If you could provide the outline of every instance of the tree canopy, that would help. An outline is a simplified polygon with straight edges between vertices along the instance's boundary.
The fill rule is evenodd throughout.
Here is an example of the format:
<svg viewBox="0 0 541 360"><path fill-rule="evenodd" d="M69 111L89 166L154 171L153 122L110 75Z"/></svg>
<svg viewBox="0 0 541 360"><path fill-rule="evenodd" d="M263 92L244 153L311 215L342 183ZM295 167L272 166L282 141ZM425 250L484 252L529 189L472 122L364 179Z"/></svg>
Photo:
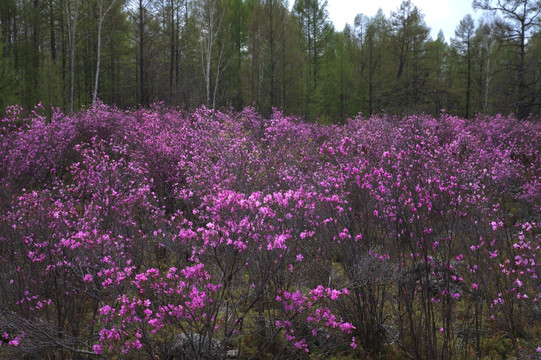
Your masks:
<svg viewBox="0 0 541 360"><path fill-rule="evenodd" d="M221 108L252 106L267 115L275 107L314 120L336 122L359 113L370 114L383 112L400 114L422 112L438 115L441 110L470 118L479 113L515 113L522 118L541 112L540 61L540 1L502 1L474 0L473 7L492 15L475 22L469 14L458 23L453 39L431 38L421 9L410 0L404 0L388 17L381 11L372 17L360 14L343 29L335 29L329 18L326 0L296 0L290 8L283 0L21 0L4 0L0 4L0 107L18 103L29 109L40 102L49 107L58 107L70 112L100 101L124 108L162 101L169 105L192 109L204 104L208 107Z"/></svg>

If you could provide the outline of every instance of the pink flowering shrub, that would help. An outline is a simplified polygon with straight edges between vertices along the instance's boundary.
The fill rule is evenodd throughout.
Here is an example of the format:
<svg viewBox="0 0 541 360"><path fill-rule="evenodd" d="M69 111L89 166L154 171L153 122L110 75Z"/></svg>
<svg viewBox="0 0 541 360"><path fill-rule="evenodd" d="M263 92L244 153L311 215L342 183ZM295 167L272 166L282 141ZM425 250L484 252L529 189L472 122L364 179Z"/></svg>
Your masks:
<svg viewBox="0 0 541 360"><path fill-rule="evenodd" d="M68 117L56 111L50 120L40 115L40 107L26 118L17 107L9 108L0 125L0 357L77 358L96 356L107 358L245 358L374 357L436 359L511 357L535 358L541 342L539 261L541 234L541 168L539 164L541 145L540 124L507 117L482 117L469 121L446 115L434 119L428 116L354 118L342 125L324 126L308 124L277 111L267 119L248 108L238 113L200 109L188 114L157 104L148 109L124 111L101 105Z"/></svg>

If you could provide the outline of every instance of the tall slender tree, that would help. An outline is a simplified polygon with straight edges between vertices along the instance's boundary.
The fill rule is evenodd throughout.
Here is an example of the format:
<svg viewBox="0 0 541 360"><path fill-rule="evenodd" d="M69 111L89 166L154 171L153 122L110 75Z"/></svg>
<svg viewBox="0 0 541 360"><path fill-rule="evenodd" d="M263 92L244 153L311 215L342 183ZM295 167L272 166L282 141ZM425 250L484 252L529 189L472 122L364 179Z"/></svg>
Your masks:
<svg viewBox="0 0 541 360"><path fill-rule="evenodd" d="M389 55L389 48L388 43L390 32L390 24L381 10L374 17L370 18L360 15L356 16L354 25L356 44L361 53L356 57L359 63L357 73L361 76L365 89L362 101L368 104L363 110L368 112L368 114L372 114L376 111L382 110L381 95L383 91L383 78L388 77Z"/></svg>
<svg viewBox="0 0 541 360"><path fill-rule="evenodd" d="M389 106L395 110L402 109L405 111L417 111L416 107L422 100L422 95L427 78L428 72L424 67L423 57L426 52L425 47L429 32L429 29L423 19L423 15L417 7L409 0L404 0L396 11L391 13L390 21L391 25L390 39L394 50L396 72L395 81L391 93L389 93Z"/></svg>
<svg viewBox="0 0 541 360"><path fill-rule="evenodd" d="M226 30L224 4L223 0L198 0L195 4L197 20L197 25L199 32L200 52L202 69L205 83L206 99L206 105L210 107L216 107L217 100L218 88L223 71L229 64L226 58L226 53L229 49L225 38Z"/></svg>
<svg viewBox="0 0 541 360"><path fill-rule="evenodd" d="M453 45L458 49L459 53L466 61L466 79L465 110L464 114L465 118L469 118L470 116L471 93L472 87L472 43L475 33L475 25L472 16L467 14L460 22L455 31L455 37L452 41Z"/></svg>
<svg viewBox="0 0 541 360"><path fill-rule="evenodd" d="M509 98L509 78L513 78L514 73L509 76L505 76L504 83L496 83L496 76L506 68L502 65L504 55L507 51L500 40L498 33L496 19L486 20L482 19L476 30L474 41L477 54L474 58L474 63L476 68L475 77L475 82L478 90L477 101L480 110L484 113L495 111L499 112L508 111L510 107L509 103L515 100ZM505 100L500 94L503 92L507 94Z"/></svg>
<svg viewBox="0 0 541 360"><path fill-rule="evenodd" d="M249 74L250 94L247 94L247 98L253 101L262 112L269 113L275 107L290 108L290 104L299 100L298 94L292 95L298 88L298 75L302 62L299 48L300 44L299 33L291 16L284 3L279 0L270 0L254 2L254 9L250 20L248 42Z"/></svg>
<svg viewBox="0 0 541 360"><path fill-rule="evenodd" d="M241 67L245 56L248 34L248 26L250 14L250 10L246 1L240 0L228 0L227 13L227 22L229 29L230 40L233 47L232 62L228 70L229 81L231 88L231 102L235 109L239 109L243 106L242 93L243 88Z"/></svg>
<svg viewBox="0 0 541 360"><path fill-rule="evenodd" d="M140 105L147 105L149 102L149 91L147 81L147 70L149 66L148 50L151 45L149 39L149 27L152 17L153 0L133 0L130 7L130 16L136 28L136 36L135 36L137 45L136 64L136 75L138 87L137 86L138 92L137 100Z"/></svg>
<svg viewBox="0 0 541 360"><path fill-rule="evenodd" d="M97 103L98 95L99 75L100 76L102 48L102 33L103 25L105 18L110 11L118 0L109 0L108 4L105 1L107 0L98 0L98 7L99 11L98 20L97 43L96 54L96 67L94 85L92 98L92 102L94 105Z"/></svg>
<svg viewBox="0 0 541 360"><path fill-rule="evenodd" d="M73 113L74 109L75 93L75 61L77 42L77 29L79 21L80 11L80 0L66 0L65 4L68 36L69 57L70 65L69 64L70 72L70 79L69 102L69 112Z"/></svg>
<svg viewBox="0 0 541 360"><path fill-rule="evenodd" d="M301 27L302 33L304 37L304 47L306 55L306 101L307 107L305 113L311 113L317 105L317 99L315 96L319 83L319 78L320 62L330 42L330 37L333 33L334 29L329 20L327 8L327 1L313 0L296 0L293 6L293 13Z"/></svg>

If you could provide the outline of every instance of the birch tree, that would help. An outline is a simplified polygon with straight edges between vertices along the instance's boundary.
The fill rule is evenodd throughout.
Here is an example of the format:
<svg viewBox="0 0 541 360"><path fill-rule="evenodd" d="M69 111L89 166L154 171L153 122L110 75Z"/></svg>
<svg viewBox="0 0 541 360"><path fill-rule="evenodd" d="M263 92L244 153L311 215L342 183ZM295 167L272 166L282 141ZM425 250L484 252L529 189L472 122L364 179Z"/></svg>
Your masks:
<svg viewBox="0 0 541 360"><path fill-rule="evenodd" d="M480 102L483 113L488 113L490 108L492 94L491 90L494 76L500 69L502 65L500 64L503 52L501 48L501 43L497 41L497 36L494 22L482 22L476 30L475 40L478 44L479 50L479 56L477 56L478 61L480 62L479 67L480 68L479 75Z"/></svg>
<svg viewBox="0 0 541 360"><path fill-rule="evenodd" d="M196 9L197 24L200 35L199 41L202 70L204 76L206 105L213 108L216 106L217 94L221 76L228 64L225 59L226 51L226 43L224 39L225 29L224 23L225 13L221 0L200 0L195 3Z"/></svg>
<svg viewBox="0 0 541 360"><path fill-rule="evenodd" d="M98 90L99 82L100 69L101 59L101 52L102 40L101 36L102 32L103 24L105 18L109 12L117 2L117 0L110 0L109 4L105 10L105 0L99 0L98 3L99 8L98 27L97 41L96 60L96 68L94 86L92 99L93 105L96 105L97 101Z"/></svg>

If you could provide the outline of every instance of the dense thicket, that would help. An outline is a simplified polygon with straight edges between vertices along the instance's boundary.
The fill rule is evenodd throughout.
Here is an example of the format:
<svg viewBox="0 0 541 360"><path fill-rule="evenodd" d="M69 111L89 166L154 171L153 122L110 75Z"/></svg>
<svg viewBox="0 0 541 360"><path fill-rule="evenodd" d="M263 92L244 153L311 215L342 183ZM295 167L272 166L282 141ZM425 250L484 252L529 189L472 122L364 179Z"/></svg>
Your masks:
<svg viewBox="0 0 541 360"><path fill-rule="evenodd" d="M254 106L261 113L270 114L275 107L316 120L338 121L359 113L372 114L384 111L391 114L424 112L436 115L444 108L449 113L471 118L476 114L515 113L521 118L541 112L540 70L541 34L539 28L539 1L474 1L473 6L495 16L485 18L477 24L468 16L460 22L452 39L431 38L421 10L406 0L387 18L381 11L373 17L359 15L341 31L335 30L329 20L325 2L318 0L296 0L290 9L283 0L1 0L0 5L0 109L10 104L21 104L28 109L40 102L71 112L98 100L125 108L139 104L145 106L157 100L191 110L202 105L213 108Z"/></svg>
<svg viewBox="0 0 541 360"><path fill-rule="evenodd" d="M324 126L305 123L277 111L265 118L249 107L241 112L221 112L202 108L190 114L160 106L126 112L100 104L70 117L56 111L49 121L40 107L28 118L12 107L0 124L0 358L50 359L115 358L138 359L267 359L349 358L360 359L534 359L541 351L539 256L541 243L541 124L498 115L465 120L451 115L355 118L342 125Z"/></svg>

